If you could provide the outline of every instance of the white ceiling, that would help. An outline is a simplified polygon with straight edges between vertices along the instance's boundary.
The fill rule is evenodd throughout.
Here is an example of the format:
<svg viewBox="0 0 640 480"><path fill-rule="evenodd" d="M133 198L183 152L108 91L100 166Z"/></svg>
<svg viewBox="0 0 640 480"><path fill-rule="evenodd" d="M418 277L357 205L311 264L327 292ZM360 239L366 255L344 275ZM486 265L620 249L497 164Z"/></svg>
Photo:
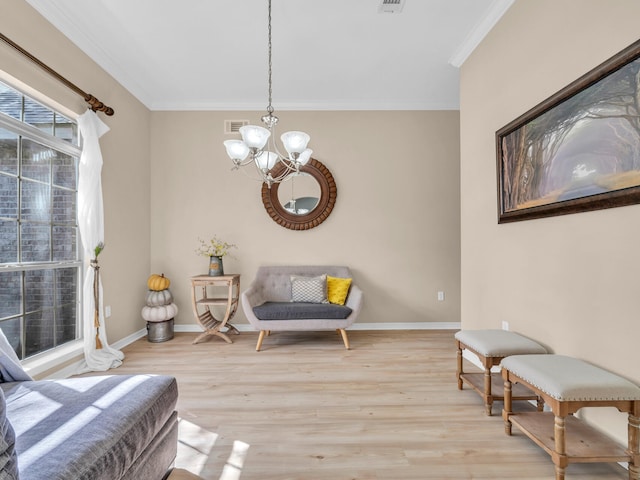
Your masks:
<svg viewBox="0 0 640 480"><path fill-rule="evenodd" d="M515 0L406 0L401 13L377 13L381 0L272 0L273 67L273 105L276 110L390 110L457 109L459 105L459 67L477 44ZM265 110L267 102L267 0L27 0L31 5L151 110Z"/></svg>

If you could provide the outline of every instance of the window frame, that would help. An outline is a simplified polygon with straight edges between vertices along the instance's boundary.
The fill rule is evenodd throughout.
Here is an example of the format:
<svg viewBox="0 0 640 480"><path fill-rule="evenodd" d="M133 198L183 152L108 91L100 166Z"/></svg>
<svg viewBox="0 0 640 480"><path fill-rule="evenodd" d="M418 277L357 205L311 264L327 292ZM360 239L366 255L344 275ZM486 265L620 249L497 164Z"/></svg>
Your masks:
<svg viewBox="0 0 640 480"><path fill-rule="evenodd" d="M2 174L18 179L18 211L16 220L18 227L18 261L12 262L0 263L0 272L22 272L20 283L20 312L2 318L2 322L20 319L21 350L19 355L23 362L30 362L69 349L69 347L82 341L83 333L82 294L84 278L84 251L81 244L78 216L78 195L79 163L82 150L81 146L82 138L78 129L76 145L55 135L55 121L51 133L47 133L34 126L0 111L0 127L15 135L20 145L16 152L18 162L16 174L8 173ZM75 240L76 260L53 260L54 247L53 236L49 246L49 260L22 262L22 244L20 240L22 219L21 220L22 190L20 184L22 180L22 140L25 139L56 151L75 159L75 189L55 184L52 176L48 183L50 188L74 192L76 213L74 227L76 231ZM25 279L24 272L36 270L44 271L49 270L54 271L73 267L76 271L75 299L76 321L74 338L56 345L55 334L53 347L27 355L26 317L34 311L27 311L27 300L25 294ZM58 115L77 125L76 114L72 115L44 100L32 92L27 93L23 88L18 87L0 76L2 83L19 94L25 99L39 104L54 114L54 118ZM54 219L50 211L46 224L51 230L60 225ZM56 295L54 290L52 307L35 310L35 312L58 308ZM24 119L25 102L22 101L20 117Z"/></svg>

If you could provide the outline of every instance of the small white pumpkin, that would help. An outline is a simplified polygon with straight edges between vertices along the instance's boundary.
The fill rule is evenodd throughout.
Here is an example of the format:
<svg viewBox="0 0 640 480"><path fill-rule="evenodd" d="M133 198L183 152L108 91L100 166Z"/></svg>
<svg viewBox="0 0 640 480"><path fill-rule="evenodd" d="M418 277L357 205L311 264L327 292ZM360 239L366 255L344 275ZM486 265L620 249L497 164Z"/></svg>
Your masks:
<svg viewBox="0 0 640 480"><path fill-rule="evenodd" d="M146 297L146 305L151 307L168 305L173 302L173 297L169 289L159 291L149 290Z"/></svg>
<svg viewBox="0 0 640 480"><path fill-rule="evenodd" d="M142 315L143 319L149 322L159 322L168 320L174 317L178 312L178 308L176 304L172 303L171 304L162 306L147 306L143 307L142 311Z"/></svg>

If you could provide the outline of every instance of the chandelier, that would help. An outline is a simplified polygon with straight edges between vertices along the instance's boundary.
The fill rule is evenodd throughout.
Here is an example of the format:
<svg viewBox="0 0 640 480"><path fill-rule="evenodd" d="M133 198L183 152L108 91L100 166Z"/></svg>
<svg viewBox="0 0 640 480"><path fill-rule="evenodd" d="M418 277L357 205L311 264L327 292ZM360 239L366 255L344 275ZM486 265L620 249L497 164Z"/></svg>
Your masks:
<svg viewBox="0 0 640 480"><path fill-rule="evenodd" d="M257 172L259 181L265 182L270 189L272 184L281 182L300 172L300 168L308 162L313 151L306 147L311 137L304 132L296 131L285 132L280 138L288 155L283 155L277 148L274 137L278 118L273 114L274 110L272 106L272 75L271 0L268 0L268 99L267 114L260 118L265 127L254 125L246 125L238 129L243 140L228 140L224 142L227 153L234 165L233 170L253 164Z"/></svg>

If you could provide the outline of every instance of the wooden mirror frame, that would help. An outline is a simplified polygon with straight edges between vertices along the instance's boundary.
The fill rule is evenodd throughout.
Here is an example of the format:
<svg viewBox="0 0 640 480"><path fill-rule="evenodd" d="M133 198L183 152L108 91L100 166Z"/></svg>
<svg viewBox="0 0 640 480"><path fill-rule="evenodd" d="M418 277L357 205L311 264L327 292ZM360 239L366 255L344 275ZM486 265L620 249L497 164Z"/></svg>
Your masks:
<svg viewBox="0 0 640 480"><path fill-rule="evenodd" d="M316 159L311 158L308 163L300 168L300 172L306 173L313 177L318 183L320 188L320 196L318 204L312 211L304 215L296 215L289 212L281 205L278 195L279 183L274 183L270 189L265 182L262 186L262 201L267 212L274 221L284 227L293 230L307 230L318 226L329 216L333 209L337 198L337 189L335 181L331 173L326 166ZM272 171L272 176L276 177L284 172L285 166L279 163Z"/></svg>

